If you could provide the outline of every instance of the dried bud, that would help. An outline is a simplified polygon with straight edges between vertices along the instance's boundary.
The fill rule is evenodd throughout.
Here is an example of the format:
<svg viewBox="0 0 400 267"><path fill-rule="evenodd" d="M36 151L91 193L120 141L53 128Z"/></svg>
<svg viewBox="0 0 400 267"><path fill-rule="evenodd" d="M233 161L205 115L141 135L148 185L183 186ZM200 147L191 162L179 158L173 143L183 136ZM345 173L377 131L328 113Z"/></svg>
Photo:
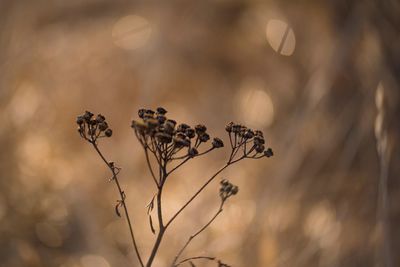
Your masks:
<svg viewBox="0 0 400 267"><path fill-rule="evenodd" d="M183 134L186 130L186 129L190 128L190 126L184 123L180 124L179 124L177 128L177 132L182 132Z"/></svg>
<svg viewBox="0 0 400 267"><path fill-rule="evenodd" d="M98 114L96 118L96 121L99 123L101 123L105 121L105 117L103 115L99 114Z"/></svg>
<svg viewBox="0 0 400 267"><path fill-rule="evenodd" d="M205 132L203 133L199 136L199 140L202 142L207 142L210 138L210 136L206 133Z"/></svg>
<svg viewBox="0 0 400 267"><path fill-rule="evenodd" d="M264 145L260 144L261 145L257 145L256 144L255 149L257 153L263 153L265 149Z"/></svg>
<svg viewBox="0 0 400 267"><path fill-rule="evenodd" d="M190 138L190 139L195 137L195 130L191 128L187 128L189 129L186 129L185 133L188 138Z"/></svg>
<svg viewBox="0 0 400 267"><path fill-rule="evenodd" d="M113 132L111 129L107 129L105 132L105 136L107 137L111 137Z"/></svg>
<svg viewBox="0 0 400 267"><path fill-rule="evenodd" d="M165 122L171 123L170 124L174 126L172 127L175 127L177 123L176 122L175 120L169 119Z"/></svg>
<svg viewBox="0 0 400 267"><path fill-rule="evenodd" d="M89 124L94 126L94 125L98 124L97 123L96 119L91 119L89 122Z"/></svg>
<svg viewBox="0 0 400 267"><path fill-rule="evenodd" d="M213 147L216 148L220 148L224 146L224 145L223 141L219 138L214 138L212 144Z"/></svg>
<svg viewBox="0 0 400 267"><path fill-rule="evenodd" d="M188 154L190 157L194 157L195 156L199 154L197 153L199 153L197 149L193 147L194 148L191 148L189 149Z"/></svg>
<svg viewBox="0 0 400 267"><path fill-rule="evenodd" d="M239 134L242 128L243 127L239 124L233 124L232 127L232 132L237 133L235 134Z"/></svg>
<svg viewBox="0 0 400 267"><path fill-rule="evenodd" d="M175 137L174 140L175 146L178 147L186 147L190 145L190 141L189 140L178 137Z"/></svg>
<svg viewBox="0 0 400 267"><path fill-rule="evenodd" d="M157 113L161 115L165 115L167 113L167 109L166 111L163 107L158 107L157 109Z"/></svg>
<svg viewBox="0 0 400 267"><path fill-rule="evenodd" d="M268 149L264 151L264 155L267 157L270 157L274 155L272 150L273 149L269 148Z"/></svg>
<svg viewBox="0 0 400 267"><path fill-rule="evenodd" d="M162 115L158 115L157 118L157 119L161 125L163 123L166 121L166 116Z"/></svg>
<svg viewBox="0 0 400 267"><path fill-rule="evenodd" d="M94 114L88 111L85 111L85 115L84 113L83 117L87 123L88 122L89 122L91 118L92 118Z"/></svg>
<svg viewBox="0 0 400 267"><path fill-rule="evenodd" d="M263 138L264 136L263 137L263 132L259 130L256 130L255 133L256 136L259 136Z"/></svg>
<svg viewBox="0 0 400 267"><path fill-rule="evenodd" d="M146 114L146 110L144 109L140 109L139 108L138 113L139 118L142 118L143 120L144 116L145 112Z"/></svg>
<svg viewBox="0 0 400 267"><path fill-rule="evenodd" d="M236 195L237 194L239 190L238 186L233 186L231 191L232 195Z"/></svg>
<svg viewBox="0 0 400 267"><path fill-rule="evenodd" d="M205 125L204 125L198 124L200 125L196 125L195 128L196 133L200 135L200 134L205 133L207 129Z"/></svg>
<svg viewBox="0 0 400 267"><path fill-rule="evenodd" d="M99 126L99 130L101 131L105 131L108 127L108 126L107 122L104 121L100 123Z"/></svg>
<svg viewBox="0 0 400 267"><path fill-rule="evenodd" d="M257 145L263 145L265 142L264 138L260 136L256 135L254 138L254 144Z"/></svg>
<svg viewBox="0 0 400 267"><path fill-rule="evenodd" d="M235 123L231 122L230 123L226 125L225 130L230 133L231 131L232 133L232 127L234 124Z"/></svg>
<svg viewBox="0 0 400 267"><path fill-rule="evenodd" d="M254 132L250 129L249 129L244 133L244 137L247 139L250 139L254 137Z"/></svg>
<svg viewBox="0 0 400 267"><path fill-rule="evenodd" d="M76 122L79 126L80 125L84 123L84 119L83 116L78 116L76 120Z"/></svg>
<svg viewBox="0 0 400 267"><path fill-rule="evenodd" d="M166 133L163 133L159 132L155 134L155 137L162 143L170 143L172 140L172 136Z"/></svg>

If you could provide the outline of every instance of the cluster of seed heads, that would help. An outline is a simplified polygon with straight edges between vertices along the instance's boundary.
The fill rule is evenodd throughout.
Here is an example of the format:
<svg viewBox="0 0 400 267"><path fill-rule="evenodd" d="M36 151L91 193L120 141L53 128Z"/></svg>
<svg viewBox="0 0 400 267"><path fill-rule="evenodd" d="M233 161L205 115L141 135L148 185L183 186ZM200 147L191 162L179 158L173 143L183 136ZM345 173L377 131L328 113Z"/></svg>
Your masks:
<svg viewBox="0 0 400 267"><path fill-rule="evenodd" d="M134 130L139 140L144 147L154 151L157 151L161 154L167 156L169 160L177 153L183 149L187 149L187 156L192 157L199 155L198 147L203 143L207 143L210 139L210 136L207 132L207 127L201 124L192 127L185 123L178 124L175 120L167 118L166 115L167 112L164 108L160 107L156 109L156 111L149 109L140 109L138 112L139 120L133 120L131 126ZM224 147L223 141L219 138L213 138L211 149Z"/></svg>
<svg viewBox="0 0 400 267"><path fill-rule="evenodd" d="M113 132L109 127L104 116L99 114L95 117L93 113L86 111L84 114L77 117L76 122L78 125L78 131L81 137L91 142L95 142L98 138L107 137L111 137Z"/></svg>
<svg viewBox="0 0 400 267"><path fill-rule="evenodd" d="M234 185L227 180L226 179L222 179L220 183L221 187L220 188L220 196L222 200L223 201L224 201L230 197L230 196L235 195L237 194L239 190L238 186Z"/></svg>
<svg viewBox="0 0 400 267"><path fill-rule="evenodd" d="M231 122L224 128L229 134L230 141L232 148L243 147L245 157L256 158L260 158L264 156L269 157L273 156L273 152L271 148L265 148L265 141L264 136L262 131L258 130L253 130L245 126Z"/></svg>

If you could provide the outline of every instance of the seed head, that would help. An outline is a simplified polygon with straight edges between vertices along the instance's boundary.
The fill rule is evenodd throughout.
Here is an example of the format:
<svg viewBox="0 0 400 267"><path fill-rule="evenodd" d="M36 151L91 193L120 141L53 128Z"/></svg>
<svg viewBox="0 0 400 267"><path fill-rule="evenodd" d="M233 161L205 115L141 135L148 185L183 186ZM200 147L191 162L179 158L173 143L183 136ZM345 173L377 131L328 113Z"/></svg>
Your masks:
<svg viewBox="0 0 400 267"><path fill-rule="evenodd" d="M268 149L264 151L264 155L267 157L270 157L274 155L274 154L271 148L268 148Z"/></svg>
<svg viewBox="0 0 400 267"><path fill-rule="evenodd" d="M216 138L213 139L212 146L215 148L220 148L224 146L224 144L222 140L221 139L216 137Z"/></svg>
<svg viewBox="0 0 400 267"><path fill-rule="evenodd" d="M76 122L78 125L82 125L84 122L84 117L82 116L78 116L76 120Z"/></svg>
<svg viewBox="0 0 400 267"><path fill-rule="evenodd" d="M167 113L167 109L166 111L163 107L158 107L157 109L157 113L161 115L165 115Z"/></svg>
<svg viewBox="0 0 400 267"><path fill-rule="evenodd" d="M105 117L103 115L99 114L98 114L96 118L96 121L99 123L101 123L105 121Z"/></svg>
<svg viewBox="0 0 400 267"><path fill-rule="evenodd" d="M189 129L186 129L185 133L187 137L191 139L195 137L195 130L191 128L187 128Z"/></svg>
<svg viewBox="0 0 400 267"><path fill-rule="evenodd" d="M99 130L101 131L105 131L108 127L108 125L106 121L102 121L104 122L99 123Z"/></svg>
<svg viewBox="0 0 400 267"><path fill-rule="evenodd" d="M259 153L263 153L265 149L264 145L260 144L258 145L256 145L255 148L256 152Z"/></svg>
<svg viewBox="0 0 400 267"><path fill-rule="evenodd" d="M207 129L205 125L199 124L195 126L195 129L196 133L200 135L200 134L205 133Z"/></svg>
<svg viewBox="0 0 400 267"><path fill-rule="evenodd" d="M207 142L210 138L209 134L208 134L204 132L205 133L201 133L200 137L199 135L199 140L202 142Z"/></svg>
<svg viewBox="0 0 400 267"><path fill-rule="evenodd" d="M110 129L107 129L105 132L105 136L107 137L111 137L113 133L114 132Z"/></svg>
<svg viewBox="0 0 400 267"><path fill-rule="evenodd" d="M188 154L190 157L194 157L194 156L198 155L199 152L198 151L196 148L193 147L189 149Z"/></svg>

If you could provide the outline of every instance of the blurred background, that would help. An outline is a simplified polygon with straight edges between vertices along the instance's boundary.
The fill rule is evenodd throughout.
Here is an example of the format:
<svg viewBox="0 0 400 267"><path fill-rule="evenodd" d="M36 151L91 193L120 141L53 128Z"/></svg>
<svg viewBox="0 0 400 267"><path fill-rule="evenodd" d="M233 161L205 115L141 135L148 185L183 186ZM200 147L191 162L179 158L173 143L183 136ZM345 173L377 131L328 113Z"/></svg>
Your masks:
<svg viewBox="0 0 400 267"><path fill-rule="evenodd" d="M400 266L400 155L399 151L400 21L400 2L393 0L377 1L277 1L220 0L216 1L52 0L22 1L0 0L0 267L28 266L86 267L138 266L124 219L116 217L114 209L118 195L114 184L108 182L109 172L91 147L80 138L76 130L75 118L85 110L105 114L114 132L113 137L99 144L108 159L122 167L120 180L125 190L140 250L146 260L154 238L149 228L145 207L155 191L142 151L129 125L139 108L165 107L170 117L190 124L205 123L211 134L227 141L223 126L232 120L263 131L276 156L268 159L242 162L221 174L240 187L240 193L228 201L223 213L203 234L193 241L184 256L210 255L220 258L230 265L270 267L297 266ZM154 266L167 266L190 235L205 223L219 207L218 181L214 181L202 196L185 211L166 235ZM169 217L191 196L195 189L226 161L229 152L227 148L215 152L209 157L194 160L171 177L164 195L165 216ZM206 262L198 262L200 266L216 266Z"/></svg>

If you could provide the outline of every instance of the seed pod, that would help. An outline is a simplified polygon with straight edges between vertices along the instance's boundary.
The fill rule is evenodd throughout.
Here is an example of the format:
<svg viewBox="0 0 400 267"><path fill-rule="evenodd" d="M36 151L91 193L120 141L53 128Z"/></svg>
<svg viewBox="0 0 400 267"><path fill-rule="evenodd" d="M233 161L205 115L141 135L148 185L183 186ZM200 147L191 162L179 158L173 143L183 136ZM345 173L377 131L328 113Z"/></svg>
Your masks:
<svg viewBox="0 0 400 267"><path fill-rule="evenodd" d="M167 113L167 109L166 111L163 107L158 107L157 109L157 113L161 115L165 115Z"/></svg>
<svg viewBox="0 0 400 267"><path fill-rule="evenodd" d="M99 123L101 123L105 121L105 117L103 115L99 114L98 114L96 118L96 121Z"/></svg>
<svg viewBox="0 0 400 267"><path fill-rule="evenodd" d="M199 153L197 149L193 147L194 148L191 148L189 149L188 154L190 157L194 157L195 156L199 154L197 153Z"/></svg>
<svg viewBox="0 0 400 267"><path fill-rule="evenodd" d="M163 123L166 121L166 117L163 115L159 115L158 114L157 119L161 125Z"/></svg>
<svg viewBox="0 0 400 267"><path fill-rule="evenodd" d="M191 139L195 137L195 130L191 128L187 128L189 129L186 129L185 133L187 137Z"/></svg>
<svg viewBox="0 0 400 267"><path fill-rule="evenodd" d="M85 115L84 113L83 117L87 123L88 122L89 122L91 118L92 118L94 114L88 111L85 111Z"/></svg>
<svg viewBox="0 0 400 267"><path fill-rule="evenodd" d="M190 128L190 126L184 123L180 124L179 124L177 128L177 132L182 132L183 134L186 130L186 129Z"/></svg>
<svg viewBox="0 0 400 267"><path fill-rule="evenodd" d="M249 129L245 132L244 136L246 139L250 139L254 137L254 132L250 129Z"/></svg>
<svg viewBox="0 0 400 267"><path fill-rule="evenodd" d="M145 112L146 114L146 110L144 109L140 109L139 108L138 113L139 118L142 118L143 120L144 116Z"/></svg>
<svg viewBox="0 0 400 267"><path fill-rule="evenodd" d="M231 122L230 123L226 125L225 130L230 133L231 131L232 133L232 127L234 124L235 123Z"/></svg>
<svg viewBox="0 0 400 267"><path fill-rule="evenodd" d="M213 147L216 148L220 148L224 146L224 145L223 141L219 138L214 138L212 144Z"/></svg>
<svg viewBox="0 0 400 267"><path fill-rule="evenodd" d="M111 137L113 133L114 132L110 129L107 129L105 132L105 136L107 137Z"/></svg>
<svg viewBox="0 0 400 267"><path fill-rule="evenodd" d="M76 120L76 122L79 126L80 125L84 123L84 119L83 116L78 116Z"/></svg>
<svg viewBox="0 0 400 267"><path fill-rule="evenodd" d="M257 153L263 153L265 149L264 145L260 144L261 145L257 145L256 144L255 149Z"/></svg>
<svg viewBox="0 0 400 267"><path fill-rule="evenodd" d="M199 136L199 140L202 142L207 142L210 138L210 137L207 133L203 133Z"/></svg>
<svg viewBox="0 0 400 267"><path fill-rule="evenodd" d="M200 134L205 133L207 129L205 125L199 124L195 126L195 129L196 133L200 135Z"/></svg>
<svg viewBox="0 0 400 267"><path fill-rule="evenodd" d="M162 143L170 143L172 141L172 137L171 135L166 133L159 132L155 134L155 137Z"/></svg>
<svg viewBox="0 0 400 267"><path fill-rule="evenodd" d="M104 121L99 124L99 129L100 131L104 131L108 128L108 124Z"/></svg>
<svg viewBox="0 0 400 267"><path fill-rule="evenodd" d="M270 157L274 155L274 154L271 148L268 148L268 149L264 151L264 155L267 157Z"/></svg>

